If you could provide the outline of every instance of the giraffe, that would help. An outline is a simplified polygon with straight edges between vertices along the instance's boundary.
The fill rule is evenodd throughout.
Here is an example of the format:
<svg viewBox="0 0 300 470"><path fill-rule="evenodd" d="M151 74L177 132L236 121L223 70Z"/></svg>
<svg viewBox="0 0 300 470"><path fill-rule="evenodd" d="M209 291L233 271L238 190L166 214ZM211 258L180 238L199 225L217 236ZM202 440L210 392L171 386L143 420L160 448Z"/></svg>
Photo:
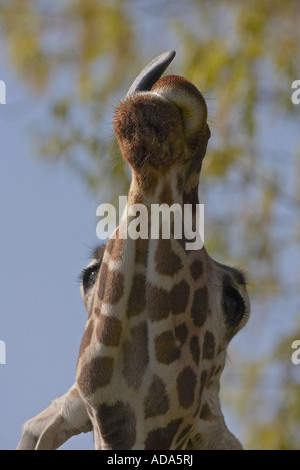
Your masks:
<svg viewBox="0 0 300 470"><path fill-rule="evenodd" d="M159 225L159 236L155 238L127 237L128 222L136 218L131 208L141 205L149 210L153 204L177 205L182 208L187 204L191 207L193 228L196 224L200 171L210 135L205 100L197 88L185 78L174 75L160 77L176 55L174 51L162 54L145 67L115 111L113 123L122 156L131 169L132 177L126 208L119 225L105 246L98 247L94 252L93 259L82 274L81 291L87 312L87 320L78 357L75 383L66 394L54 401L46 410L25 423L18 449L56 449L72 435L93 430L96 450L242 449L242 445L226 426L219 399L220 377L224 368L228 344L234 335L246 324L250 311L245 276L240 270L220 264L211 258L204 247L194 250L186 250L186 238L175 239L173 226L169 238L162 237L162 220Z"/></svg>

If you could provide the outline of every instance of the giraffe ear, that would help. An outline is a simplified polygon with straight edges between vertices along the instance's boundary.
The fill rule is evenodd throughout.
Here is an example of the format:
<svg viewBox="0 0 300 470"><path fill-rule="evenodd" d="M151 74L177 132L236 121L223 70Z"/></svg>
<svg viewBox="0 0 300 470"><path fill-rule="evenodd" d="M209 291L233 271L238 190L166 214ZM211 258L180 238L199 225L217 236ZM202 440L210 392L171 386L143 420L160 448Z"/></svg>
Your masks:
<svg viewBox="0 0 300 470"><path fill-rule="evenodd" d="M207 107L203 96L195 86L185 78L178 76L172 75L170 76L166 76L162 78L154 84L151 90L169 101L173 102L181 111L183 118L184 130L187 140L193 139L197 135L202 132L206 131L207 127L206 123L207 117Z"/></svg>
<svg viewBox="0 0 300 470"><path fill-rule="evenodd" d="M168 51L163 53L149 63L141 72L135 80L128 91L127 96L129 96L139 92L145 91L149 91L155 82L159 79L173 59L177 53L174 51Z"/></svg>

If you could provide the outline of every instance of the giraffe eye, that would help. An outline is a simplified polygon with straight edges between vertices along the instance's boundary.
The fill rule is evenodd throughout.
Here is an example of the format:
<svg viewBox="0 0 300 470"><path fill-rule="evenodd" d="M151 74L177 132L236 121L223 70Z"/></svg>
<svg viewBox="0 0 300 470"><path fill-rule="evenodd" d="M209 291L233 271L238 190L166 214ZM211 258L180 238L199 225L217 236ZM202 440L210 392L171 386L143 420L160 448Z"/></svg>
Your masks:
<svg viewBox="0 0 300 470"><path fill-rule="evenodd" d="M226 317L226 321L228 325L232 327L236 327L240 322L244 316L245 312L245 304L243 299L239 293L236 289L230 286L226 286L223 290L222 307Z"/></svg>
<svg viewBox="0 0 300 470"><path fill-rule="evenodd" d="M86 292L91 289L95 283L98 272L99 271L100 263L96 263L96 264L85 269L82 274L82 284L84 292L84 293L88 293Z"/></svg>

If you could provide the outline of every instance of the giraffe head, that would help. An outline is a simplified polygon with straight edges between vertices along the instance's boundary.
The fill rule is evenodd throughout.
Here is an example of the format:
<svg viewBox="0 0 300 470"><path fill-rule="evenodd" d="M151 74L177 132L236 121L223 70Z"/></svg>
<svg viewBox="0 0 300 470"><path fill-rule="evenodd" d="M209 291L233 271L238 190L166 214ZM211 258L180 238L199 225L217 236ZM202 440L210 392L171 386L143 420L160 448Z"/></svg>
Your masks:
<svg viewBox="0 0 300 470"><path fill-rule="evenodd" d="M151 449L218 448L241 448L240 443L226 427L221 409L219 395L220 377L224 367L227 348L231 338L246 324L250 309L244 274L238 270L218 263L209 256L204 248L187 251L183 242L175 238L173 231L169 239L148 240L111 238L106 246L95 251L94 258L82 275L82 294L88 313L88 322L82 342L77 371L78 385L92 420L98 447L114 449L135 448ZM192 206L194 222L198 201L198 189L201 166L210 135L205 100L195 86L185 79L177 76L159 77L176 54L166 52L146 67L115 111L114 127L123 158L132 169L132 179L128 200L128 207L137 202L147 206L151 203L188 204Z"/></svg>
<svg viewBox="0 0 300 470"><path fill-rule="evenodd" d="M114 127L123 158L129 165L132 170L132 179L131 193L137 193L137 200L145 200L149 192L153 202L153 195L157 185L165 180L167 173L177 184L178 193L188 198L198 186L201 164L205 154L210 132L207 122L207 108L204 98L195 86L183 77L172 75L161 78L156 81L157 75L154 63L141 73L141 78L136 80L125 98L117 108L114 117ZM168 64L174 55L170 53L161 56L157 59L158 63ZM144 83L145 74L150 78ZM143 86L139 86L141 81Z"/></svg>

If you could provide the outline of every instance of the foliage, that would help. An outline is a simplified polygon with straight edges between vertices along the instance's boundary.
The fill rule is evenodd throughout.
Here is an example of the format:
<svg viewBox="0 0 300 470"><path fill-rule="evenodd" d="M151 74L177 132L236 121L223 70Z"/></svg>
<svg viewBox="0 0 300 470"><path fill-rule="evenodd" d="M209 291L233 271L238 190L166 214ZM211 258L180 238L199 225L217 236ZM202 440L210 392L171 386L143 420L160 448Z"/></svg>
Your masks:
<svg viewBox="0 0 300 470"><path fill-rule="evenodd" d="M299 320L294 331L279 341L270 352L258 360L250 362L241 358L236 365L237 369L234 374L229 374L228 383L237 378L243 383L243 393L235 393L233 386L227 393L227 401L235 405L240 420L246 419L247 424L244 439L248 449L275 450L298 450L300 441L300 376L298 372L299 365L294 364L291 359L292 354L295 350L291 348L291 338L300 338L300 327Z"/></svg>
<svg viewBox="0 0 300 470"><path fill-rule="evenodd" d="M283 274L281 267L286 262L289 248L299 251L300 171L299 142L292 147L286 134L290 134L294 123L299 120L299 109L291 103L291 82L300 77L300 15L298 0L250 0L243 2L236 0L189 0L182 2L123 0L78 0L59 2L12 0L0 4L1 34L13 65L24 82L39 93L52 89L48 124L43 132L40 128L40 157L54 162L63 160L74 170L95 194L100 193L106 202L121 194L126 194L130 176L124 166L112 137L112 108L126 91L126 87L145 63L165 49L170 37L176 38L177 56L173 70L187 77L202 90L207 100L213 136L203 170L201 197L206 203L206 244L208 251L223 262L237 262L249 272L251 298L258 303L263 298L268 305L265 315L270 315L278 300L285 300L288 306L299 284L299 265L291 277ZM253 422L251 446L262 448L299 448L300 436L294 430L299 416L300 402L299 381L284 373L279 386L283 398L269 420ZM276 355L284 343L291 344L288 336L275 341L281 341L276 353L250 364L243 362L237 374L248 399L264 381L263 377L272 365L279 362L283 371L289 370L291 362ZM251 421L253 407L241 400L239 414ZM298 306L289 312L291 322ZM256 377L250 384L246 377Z"/></svg>

